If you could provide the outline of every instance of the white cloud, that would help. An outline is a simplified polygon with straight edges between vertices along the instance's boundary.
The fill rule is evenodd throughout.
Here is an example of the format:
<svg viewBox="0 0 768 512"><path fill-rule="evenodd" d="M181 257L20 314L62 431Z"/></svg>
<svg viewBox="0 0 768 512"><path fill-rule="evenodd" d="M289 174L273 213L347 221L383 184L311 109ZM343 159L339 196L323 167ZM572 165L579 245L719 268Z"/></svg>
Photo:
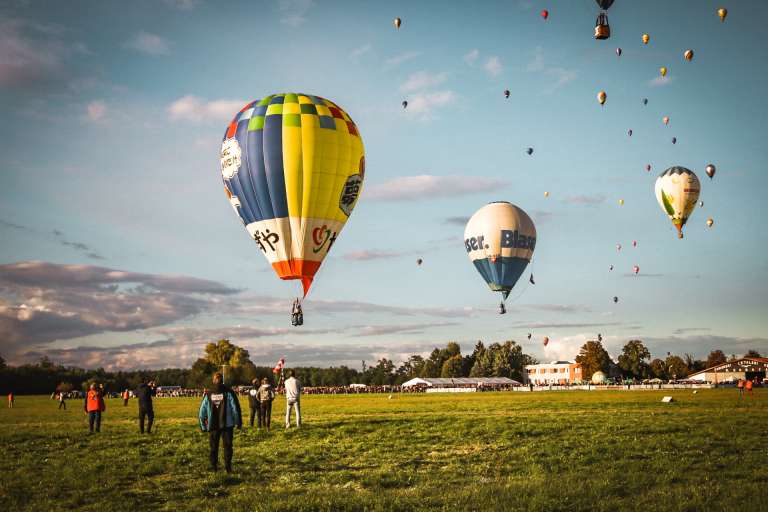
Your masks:
<svg viewBox="0 0 768 512"><path fill-rule="evenodd" d="M440 85L442 83L447 79L447 73L440 73L434 74L424 71L419 71L409 76L405 83L400 86L400 90L403 92L411 92Z"/></svg>
<svg viewBox="0 0 768 512"><path fill-rule="evenodd" d="M137 34L130 40L126 42L124 46L138 51L144 53L155 56L168 55L170 54L170 46L168 42L160 36L142 31Z"/></svg>
<svg viewBox="0 0 768 512"><path fill-rule="evenodd" d="M535 73L541 73L548 77L554 78L554 82L542 89L546 93L550 93L559 88L576 79L578 74L575 70L571 70L560 67L546 67L542 46L537 46L534 51L534 57L532 61L528 63L526 70Z"/></svg>
<svg viewBox="0 0 768 512"><path fill-rule="evenodd" d="M418 57L423 53L420 52L406 52L389 58L385 60L385 65L389 67L397 66L407 61L414 59Z"/></svg>
<svg viewBox="0 0 768 512"><path fill-rule="evenodd" d="M371 46L370 44L366 44L353 50L350 54L351 59L356 59L365 54L371 50Z"/></svg>
<svg viewBox="0 0 768 512"><path fill-rule="evenodd" d="M454 102L457 97L453 91L448 90L444 91L439 91L428 93L420 93L409 97L408 102L408 107L405 114L417 117L422 120L427 120L432 118L432 114L434 109L446 106Z"/></svg>
<svg viewBox="0 0 768 512"><path fill-rule="evenodd" d="M309 10L314 4L313 0L278 0L278 8L281 17L280 22L291 27L298 27L307 21L306 15Z"/></svg>
<svg viewBox="0 0 768 512"><path fill-rule="evenodd" d="M473 66L479 57L479 50L477 49L473 49L463 57L463 59L466 63Z"/></svg>
<svg viewBox="0 0 768 512"><path fill-rule="evenodd" d="M501 72L503 68L500 58L496 56L490 56L486 61L484 65L484 69L492 76L498 76Z"/></svg>
<svg viewBox="0 0 768 512"><path fill-rule="evenodd" d="M164 3L174 8L181 10L191 10L195 8L201 4L201 0L164 0Z"/></svg>
<svg viewBox="0 0 768 512"><path fill-rule="evenodd" d="M564 201L571 204L577 204L588 205L588 206L600 204L605 202L605 196L601 194L591 196L589 195L575 195L567 196Z"/></svg>
<svg viewBox="0 0 768 512"><path fill-rule="evenodd" d="M663 77L659 75L653 79L647 82L648 85L652 87L659 87L668 85L674 80L675 76L669 76Z"/></svg>
<svg viewBox="0 0 768 512"><path fill-rule="evenodd" d="M94 122L100 121L103 117L107 110L106 104L102 101L98 100L92 102L87 105L87 115L88 119Z"/></svg>
<svg viewBox="0 0 768 512"><path fill-rule="evenodd" d="M381 259L388 259L400 257L404 254L402 253L392 251L370 250L358 250L349 252L343 255L344 259L352 261L365 261Z"/></svg>
<svg viewBox="0 0 768 512"><path fill-rule="evenodd" d="M368 187L364 193L367 199L387 201L400 201L423 200L442 197L452 197L496 190L505 187L509 184L500 180L474 176L447 176L420 175L397 178L384 183Z"/></svg>
<svg viewBox="0 0 768 512"><path fill-rule="evenodd" d="M209 101L203 99L192 95L188 95L180 98L167 107L167 111L172 120L188 120L197 122L206 121L225 121L230 119L245 105L246 101L236 100L226 100L222 99Z"/></svg>

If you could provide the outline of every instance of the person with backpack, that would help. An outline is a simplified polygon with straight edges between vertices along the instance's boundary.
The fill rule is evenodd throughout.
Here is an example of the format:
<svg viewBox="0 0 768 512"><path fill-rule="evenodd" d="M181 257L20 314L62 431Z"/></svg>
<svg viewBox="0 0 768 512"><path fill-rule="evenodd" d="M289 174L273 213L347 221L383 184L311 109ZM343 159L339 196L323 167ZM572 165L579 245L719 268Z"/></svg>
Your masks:
<svg viewBox="0 0 768 512"><path fill-rule="evenodd" d="M207 390L203 397L199 411L198 417L201 430L209 433L210 457L210 471L218 471L218 455L220 440L223 444L225 469L228 474L232 471L232 467L234 428L242 429L242 420L240 404L236 394L228 387L223 384L223 374L216 372L213 377L211 388Z"/></svg>
<svg viewBox="0 0 768 512"><path fill-rule="evenodd" d="M290 417L292 408L295 408L296 424L297 429L301 425L300 400L302 389L301 383L295 378L295 370L289 370L289 377L284 383L286 402L285 429L290 428Z"/></svg>
<svg viewBox="0 0 768 512"><path fill-rule="evenodd" d="M254 419L259 412L258 387L257 387L259 382L257 378L252 380L252 386L248 393L248 397L250 414L250 426L253 427L254 425ZM259 414L259 428L261 425L261 417Z"/></svg>
<svg viewBox="0 0 768 512"><path fill-rule="evenodd" d="M145 418L147 421L147 433L151 433L154 420L154 415L152 397L156 395L156 387L154 381L149 381L145 378L139 386L134 392L138 403L139 421L140 433L144 435Z"/></svg>
<svg viewBox="0 0 768 512"><path fill-rule="evenodd" d="M267 431L270 431L272 403L275 397L275 392L266 376L265 378L262 378L261 385L258 390L259 411L258 422L258 426L260 429L263 425Z"/></svg>
<svg viewBox="0 0 768 512"><path fill-rule="evenodd" d="M92 383L85 397L84 409L89 419L89 433L93 434L95 426L95 430L98 434L100 431L101 417L106 408L103 396L103 384L97 387L96 383Z"/></svg>

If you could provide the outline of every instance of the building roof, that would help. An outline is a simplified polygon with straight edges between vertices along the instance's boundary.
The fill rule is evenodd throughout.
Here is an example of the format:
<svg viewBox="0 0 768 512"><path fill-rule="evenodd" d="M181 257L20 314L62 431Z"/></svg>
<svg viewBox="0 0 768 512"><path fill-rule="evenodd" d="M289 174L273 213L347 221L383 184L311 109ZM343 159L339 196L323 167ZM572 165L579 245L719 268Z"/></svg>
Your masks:
<svg viewBox="0 0 768 512"><path fill-rule="evenodd" d="M402 384L403 387L407 387L419 385L425 385L431 387L435 386L440 387L448 387L456 385L519 385L520 382L504 377L475 377L473 378L414 378Z"/></svg>
<svg viewBox="0 0 768 512"><path fill-rule="evenodd" d="M711 373L720 371L735 371L730 368L732 365L741 366L751 366L755 364L764 365L768 366L768 358L758 357L745 357L725 362L703 370L690 374L687 378L706 373ZM741 370L734 370L739 371Z"/></svg>

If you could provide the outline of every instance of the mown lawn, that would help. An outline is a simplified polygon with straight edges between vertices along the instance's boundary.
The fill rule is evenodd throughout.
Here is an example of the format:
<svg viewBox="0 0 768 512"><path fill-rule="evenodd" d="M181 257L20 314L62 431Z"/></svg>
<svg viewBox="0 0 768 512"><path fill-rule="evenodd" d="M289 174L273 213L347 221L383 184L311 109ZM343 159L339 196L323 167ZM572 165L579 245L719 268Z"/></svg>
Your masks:
<svg viewBox="0 0 768 512"><path fill-rule="evenodd" d="M305 396L302 401L305 425L299 430L281 429L284 400L276 400L271 434L246 428L235 436L234 474L207 472L207 435L200 433L195 420L199 399L156 399L156 434L142 437L138 433L135 401L125 408L120 400L108 400L101 433L89 437L81 401L70 401L68 411L57 411L57 403L45 397L18 397L15 409L0 408L0 511L117 510L229 511L234 510L534 510L645 511L765 510L768 505L768 390L759 389L753 399L738 403L735 390L669 391L594 391L436 395ZM660 403L664 394L675 396L675 404Z"/></svg>

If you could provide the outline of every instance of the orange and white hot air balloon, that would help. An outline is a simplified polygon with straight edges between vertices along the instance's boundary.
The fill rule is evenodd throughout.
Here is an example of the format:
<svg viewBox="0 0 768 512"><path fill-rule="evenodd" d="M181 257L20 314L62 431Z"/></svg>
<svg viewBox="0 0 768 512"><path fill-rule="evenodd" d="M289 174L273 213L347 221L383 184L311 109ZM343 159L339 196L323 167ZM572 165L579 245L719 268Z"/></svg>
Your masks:
<svg viewBox="0 0 768 512"><path fill-rule="evenodd" d="M685 60L687 61L691 61L693 58L694 54L693 50L689 49L685 51L683 55Z"/></svg>
<svg viewBox="0 0 768 512"><path fill-rule="evenodd" d="M597 95L597 99L600 105L604 105L607 99L607 96L606 92L601 90L602 91L599 91Z"/></svg>

